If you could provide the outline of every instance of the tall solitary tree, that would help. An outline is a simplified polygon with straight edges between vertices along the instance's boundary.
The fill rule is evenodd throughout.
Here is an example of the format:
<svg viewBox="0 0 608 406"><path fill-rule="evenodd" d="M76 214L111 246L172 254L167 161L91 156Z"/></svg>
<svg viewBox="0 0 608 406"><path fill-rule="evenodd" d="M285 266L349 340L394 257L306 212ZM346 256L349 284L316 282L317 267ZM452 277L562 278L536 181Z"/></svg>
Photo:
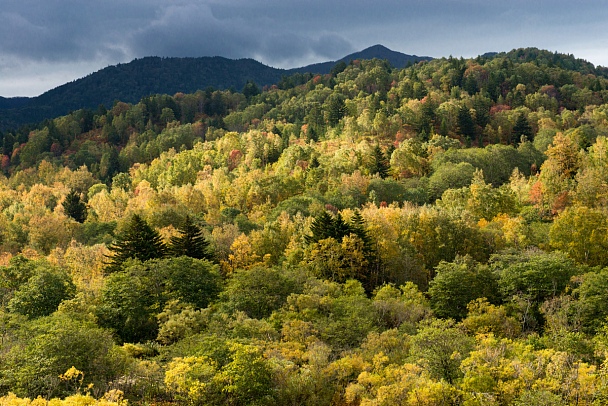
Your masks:
<svg viewBox="0 0 608 406"><path fill-rule="evenodd" d="M178 236L171 237L169 249L170 253L175 256L186 256L197 259L206 259L211 260L212 256L209 251L209 243L202 234L202 230L192 220L190 216L186 216L184 223L178 230L180 235Z"/></svg>
<svg viewBox="0 0 608 406"><path fill-rule="evenodd" d="M151 259L162 258L167 254L167 248L157 231L156 231L143 219L139 215L134 214L124 232L117 236L116 241L109 246L109 250L113 253L108 256L107 270L112 272L120 270L123 263L129 259L137 259L143 262Z"/></svg>

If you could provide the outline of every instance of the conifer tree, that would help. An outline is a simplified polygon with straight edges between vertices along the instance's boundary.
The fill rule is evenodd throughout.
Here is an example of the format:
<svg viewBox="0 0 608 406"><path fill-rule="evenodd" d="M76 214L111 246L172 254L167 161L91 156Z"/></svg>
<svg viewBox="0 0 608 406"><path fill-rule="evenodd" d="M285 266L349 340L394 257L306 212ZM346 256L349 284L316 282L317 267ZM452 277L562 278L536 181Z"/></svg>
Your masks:
<svg viewBox="0 0 608 406"><path fill-rule="evenodd" d="M350 235L352 231L348 223L345 222L339 212L334 218L333 221L332 233L332 237L338 241L342 240L344 236Z"/></svg>
<svg viewBox="0 0 608 406"><path fill-rule="evenodd" d="M71 190L64 200L63 204L64 212L75 220L80 223L84 223L86 219L87 215L87 211L85 203L80 200L80 196L75 190Z"/></svg>
<svg viewBox="0 0 608 406"><path fill-rule="evenodd" d="M514 127L513 128L513 135L514 137L513 142L517 144L523 135L530 141L534 140L533 139L533 130L527 119L526 115L521 111L518 116Z"/></svg>
<svg viewBox="0 0 608 406"><path fill-rule="evenodd" d="M107 268L110 271L118 271L126 260L131 259L137 259L143 262L152 259L161 258L165 256L167 252L167 248L157 231L156 231L143 219L139 215L135 214L131 219L125 231L117 236L117 240L108 247L112 254L108 256L109 260Z"/></svg>
<svg viewBox="0 0 608 406"><path fill-rule="evenodd" d="M177 256L186 256L197 259L206 259L211 260L211 256L209 252L209 243L202 234L202 230L192 220L190 216L186 216L184 223L178 230L180 234L179 236L175 236L170 239L170 243L169 250L172 255Z"/></svg>
<svg viewBox="0 0 608 406"><path fill-rule="evenodd" d="M389 161L382 151L379 145L375 145L373 152L373 162L370 171L371 175L377 174L383 179L388 177L390 173L390 165Z"/></svg>
<svg viewBox="0 0 608 406"><path fill-rule="evenodd" d="M475 135L475 125L471 116L470 112L468 108L463 105L458 111L458 125L460 133L469 141L473 139Z"/></svg>
<svg viewBox="0 0 608 406"><path fill-rule="evenodd" d="M364 244L364 248L366 255L368 255L373 252L372 241L365 227L365 221L362 216L359 210L355 210L355 212L351 220L350 227L350 232L358 236L362 240Z"/></svg>
<svg viewBox="0 0 608 406"><path fill-rule="evenodd" d="M326 210L313 220L311 227L312 235L305 236L306 243L315 243L321 240L329 238L333 238L340 243L344 237L354 233L357 236L364 242L365 246L366 254L372 252L371 238L365 229L365 222L358 209L351 220L350 224L344 221L342 217L339 213L333 218Z"/></svg>
<svg viewBox="0 0 608 406"><path fill-rule="evenodd" d="M311 225L312 236L309 235L305 236L305 241L309 244L314 243L327 238L333 237L333 233L334 225L333 219L329 213L324 210L319 216L314 219Z"/></svg>

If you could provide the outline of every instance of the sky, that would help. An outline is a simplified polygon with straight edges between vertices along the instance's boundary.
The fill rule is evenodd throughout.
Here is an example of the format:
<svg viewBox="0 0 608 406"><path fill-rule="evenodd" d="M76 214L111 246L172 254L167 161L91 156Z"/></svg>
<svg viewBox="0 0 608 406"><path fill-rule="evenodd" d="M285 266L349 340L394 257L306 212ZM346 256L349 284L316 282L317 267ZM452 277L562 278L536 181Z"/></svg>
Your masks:
<svg viewBox="0 0 608 406"><path fill-rule="evenodd" d="M276 0L2 0L0 11L0 97L35 96L60 85L80 78L108 66L147 56L181 57L222 56L229 58L252 58L274 67L289 68L337 59L376 44L381 44L395 51L421 56L444 57L473 57L488 52L499 52L524 47L535 47L574 55L597 65L608 66L608 31L604 28L608 17L608 2L593 0L311 0L304 1Z"/></svg>

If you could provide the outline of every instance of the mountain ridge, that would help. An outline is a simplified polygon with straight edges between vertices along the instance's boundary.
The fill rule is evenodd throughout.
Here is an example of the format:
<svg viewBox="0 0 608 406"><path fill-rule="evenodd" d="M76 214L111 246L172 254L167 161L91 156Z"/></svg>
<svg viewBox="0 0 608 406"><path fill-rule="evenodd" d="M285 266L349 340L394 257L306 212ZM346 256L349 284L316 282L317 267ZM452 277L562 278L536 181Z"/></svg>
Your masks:
<svg viewBox="0 0 608 406"><path fill-rule="evenodd" d="M290 69L289 71L302 73L306 72L319 73L329 73L332 67L340 62L344 62L347 64L354 60L361 59L373 59L375 58L388 60L391 65L395 68L402 68L406 67L408 63L414 63L424 60L428 61L434 58L427 56L421 56L405 54L399 52L393 51L386 47L380 44L376 44L357 52L348 55L335 61L330 61L308 65L303 67Z"/></svg>
<svg viewBox="0 0 608 406"><path fill-rule="evenodd" d="M278 83L282 77L305 72L324 74L329 73L332 67L341 61L349 61L355 59L386 59L395 67L402 67L402 61L426 58L403 54L380 45L376 45L346 56L337 61L330 61L298 68L286 69L274 68L250 58L232 59L218 56L181 58L152 56L135 59L130 62L109 66L79 79L66 83L33 98L8 98L0 97L0 131L57 117L82 108L95 109L100 105L111 106L115 100L131 103L136 103L143 97L155 94L191 93L211 87L215 89L228 89L233 88L240 91L248 81L253 81L259 86L266 86Z"/></svg>

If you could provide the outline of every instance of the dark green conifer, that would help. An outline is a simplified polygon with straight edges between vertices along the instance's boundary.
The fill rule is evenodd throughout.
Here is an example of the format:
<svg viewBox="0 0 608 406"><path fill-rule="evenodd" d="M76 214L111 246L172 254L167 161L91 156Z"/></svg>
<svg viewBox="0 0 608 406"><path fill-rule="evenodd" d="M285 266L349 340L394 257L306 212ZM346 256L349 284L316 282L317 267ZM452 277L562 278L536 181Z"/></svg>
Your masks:
<svg viewBox="0 0 608 406"><path fill-rule="evenodd" d="M71 190L64 200L63 205L64 210L65 214L71 217L75 220L80 223L84 223L86 219L87 215L87 211L85 203L80 200L80 196L75 190Z"/></svg>
<svg viewBox="0 0 608 406"><path fill-rule="evenodd" d="M332 127L336 126L345 115L347 111L345 103L343 98L339 95L334 93L328 97L327 104L327 116L328 124Z"/></svg>
<svg viewBox="0 0 608 406"><path fill-rule="evenodd" d="M514 127L513 128L513 142L518 143L522 136L525 136L531 142L533 138L533 130L527 119L525 114L521 111L518 116Z"/></svg>
<svg viewBox="0 0 608 406"><path fill-rule="evenodd" d="M167 248L157 231L155 230L143 219L139 215L134 214L124 232L117 236L116 241L109 246L109 250L113 253L108 256L109 260L107 268L111 272L119 270L124 262L129 259L137 259L143 262L151 259L162 258L167 254Z"/></svg>
<svg viewBox="0 0 608 406"><path fill-rule="evenodd" d="M260 95L260 90L258 86L257 86L255 82L248 80L246 84L244 86L242 91L243 95L247 98L248 101L251 97L257 96L259 93Z"/></svg>
<svg viewBox="0 0 608 406"><path fill-rule="evenodd" d="M373 175L378 174L382 179L387 178L390 174L390 162L382 151L379 145L376 145L372 152L373 156L373 160L370 172Z"/></svg>
<svg viewBox="0 0 608 406"><path fill-rule="evenodd" d="M305 236L305 241L310 244L317 242L320 240L326 239L334 236L334 222L332 216L328 212L324 211L318 216L314 219L311 225L312 236Z"/></svg>
<svg viewBox="0 0 608 406"><path fill-rule="evenodd" d="M171 236L169 250L173 256L186 256L197 259L206 259L211 260L211 256L209 252L209 243L203 235L201 228L196 225L192 220L190 216L186 216L184 223L178 230L181 235L172 237Z"/></svg>
<svg viewBox="0 0 608 406"><path fill-rule="evenodd" d="M348 223L347 224L339 213L334 217L333 222L332 233L332 237L338 241L342 241L343 237L349 235L352 231Z"/></svg>
<svg viewBox="0 0 608 406"><path fill-rule="evenodd" d="M365 221L362 216L359 210L355 210L355 212L352 218L349 226L350 232L356 235L363 241L364 245L364 250L367 256L373 251L371 238L365 228Z"/></svg>
<svg viewBox="0 0 608 406"><path fill-rule="evenodd" d="M467 140L472 140L475 136L475 125L471 116L470 112L468 108L462 105L458 112L458 123L459 129L461 134L466 137Z"/></svg>

